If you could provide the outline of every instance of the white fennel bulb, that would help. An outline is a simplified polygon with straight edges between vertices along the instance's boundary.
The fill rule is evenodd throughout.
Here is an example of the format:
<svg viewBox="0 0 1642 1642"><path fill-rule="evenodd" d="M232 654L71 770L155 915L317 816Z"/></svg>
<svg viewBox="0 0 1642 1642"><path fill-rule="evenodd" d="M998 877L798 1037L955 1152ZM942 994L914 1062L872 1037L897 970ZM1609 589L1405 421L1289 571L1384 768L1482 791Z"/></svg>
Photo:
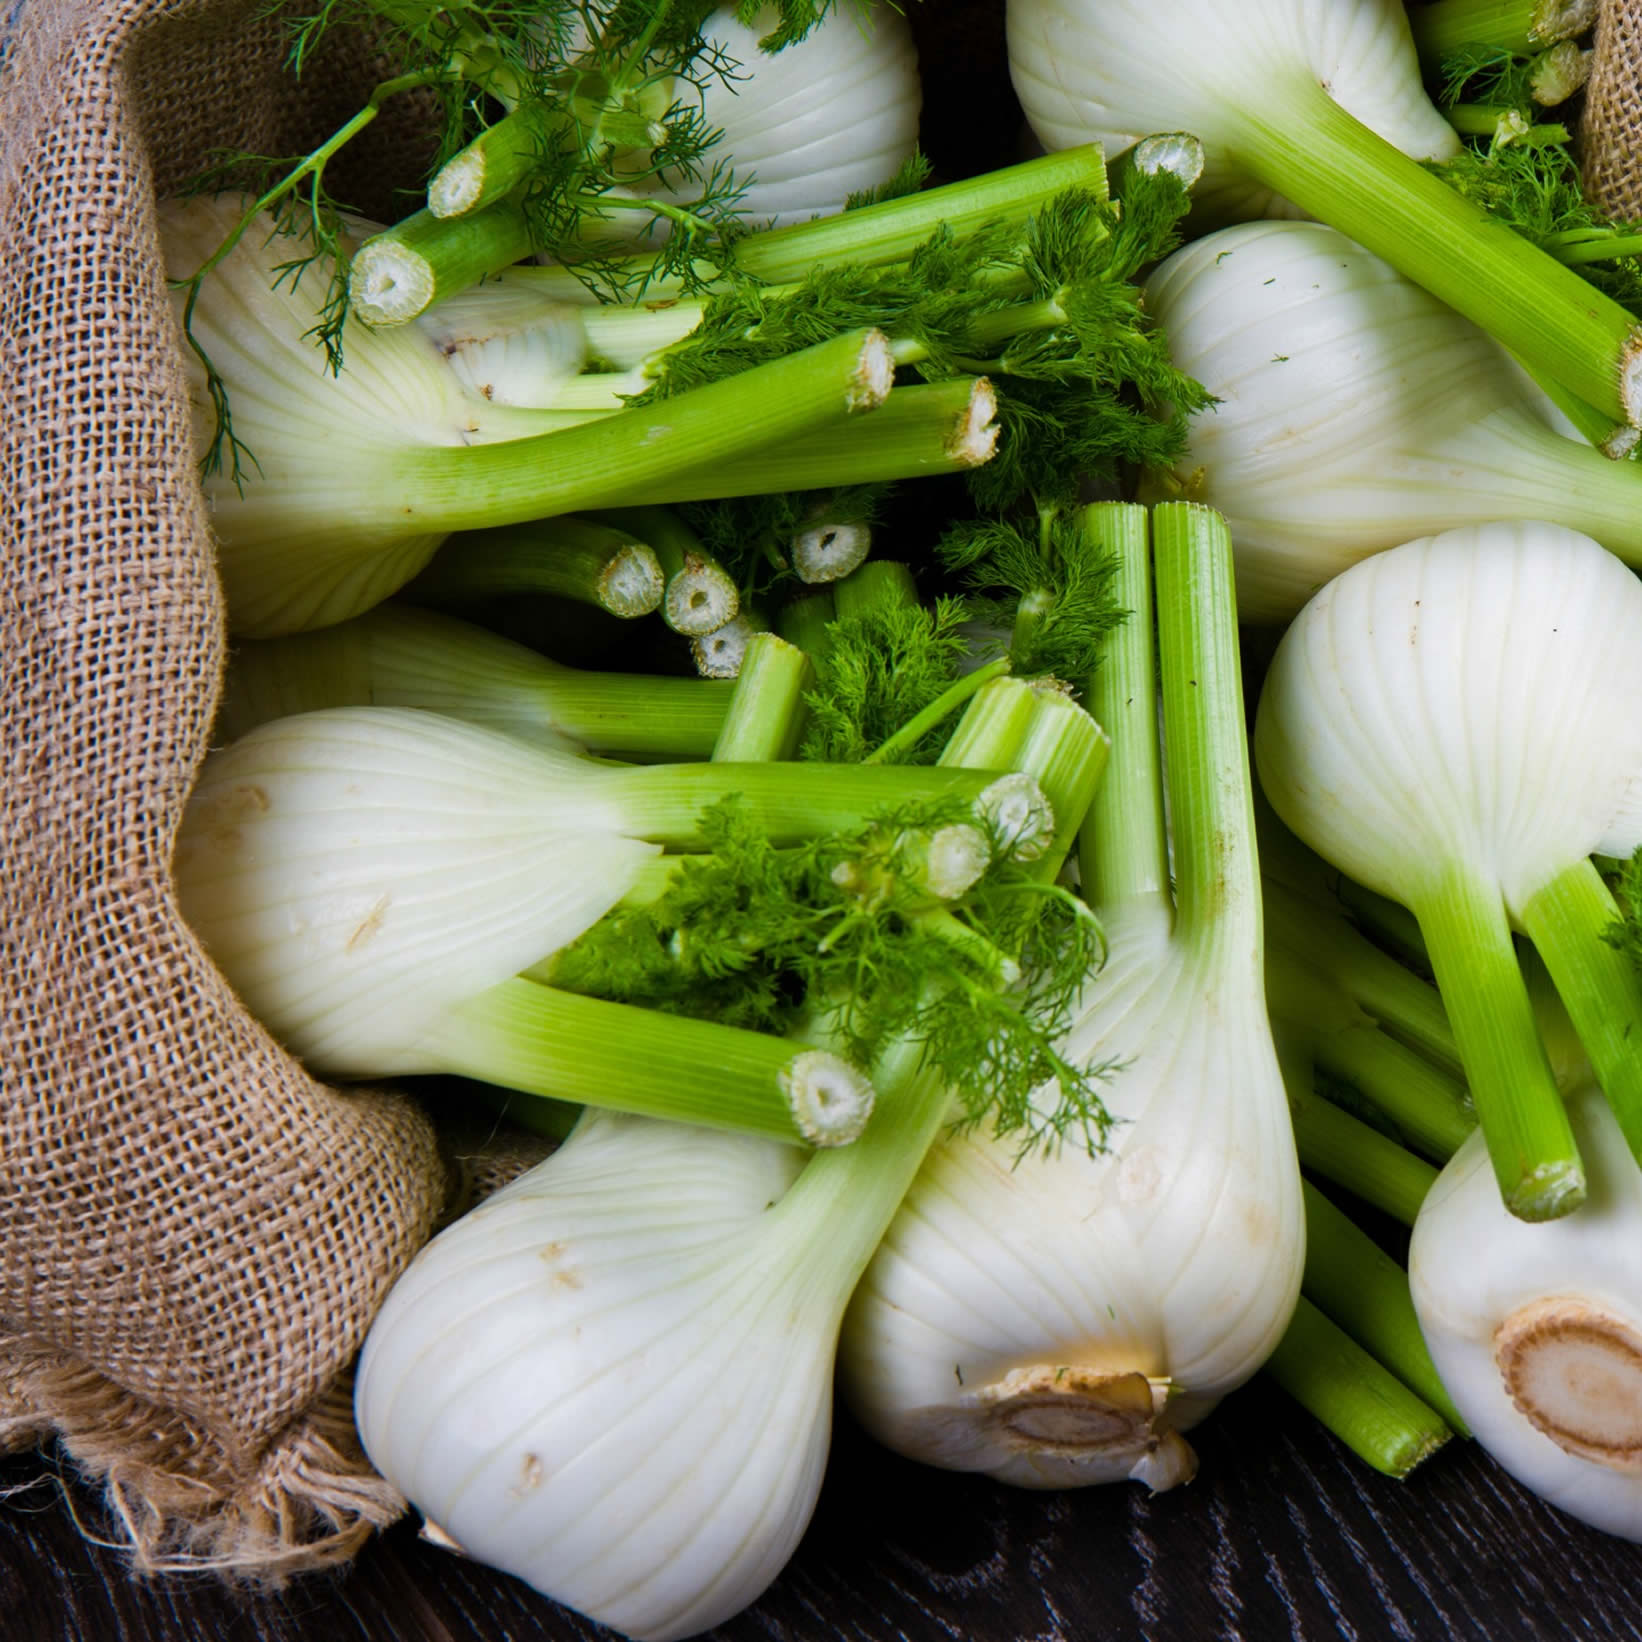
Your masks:
<svg viewBox="0 0 1642 1642"><path fill-rule="evenodd" d="M526 744L433 714L390 709L340 709L275 720L208 758L187 807L173 858L183 913L255 1014L308 1063L333 1075L366 1076L425 1070L422 1047L455 1003L477 996L572 940L616 904L660 846L637 837L619 803L599 800L592 764L564 751Z"/></svg>
<svg viewBox="0 0 1642 1642"><path fill-rule="evenodd" d="M357 1423L370 1460L462 1550L633 1636L654 1639L694 1635L753 1601L789 1558L814 1505L827 1452L835 1323L809 1282L828 1234L780 1202L804 1161L794 1148L612 1114L588 1113L557 1154L479 1206L423 1249L390 1294L365 1343L354 1394Z"/></svg>
<svg viewBox="0 0 1642 1642"><path fill-rule="evenodd" d="M240 482L234 482L235 449L224 450L221 470L207 476L206 495L233 622L238 630L264 634L343 618L380 601L415 574L438 547L445 531L381 530L381 514L391 504L397 460L408 446L458 447L519 432L514 419L465 391L430 337L413 327L349 334L345 369L334 377L311 334L323 269L310 269L301 282L278 278L278 266L307 248L259 223L250 229L203 289L192 318L192 334L229 387L232 435L239 443ZM238 196L197 197L160 204L161 247L172 278L190 275L234 228L246 202ZM196 457L204 457L216 433L216 417L200 358L184 348ZM300 535L300 550L285 550Z"/></svg>
<svg viewBox="0 0 1642 1642"><path fill-rule="evenodd" d="M841 1369L849 1402L874 1436L912 1458L1042 1488L1137 1477L1160 1489L1190 1477L1196 1464L1182 1434L1257 1370L1282 1336L1297 1298L1305 1226L1287 1102L1265 1010L1260 901L1227 535L1209 510L1171 503L1156 510L1157 574L1169 804L1179 895L1171 893L1155 711L1144 510L1091 509L1091 537L1121 550L1117 599L1135 613L1112 640L1091 686L1091 710L1113 737L1112 763L1084 830L1083 885L1109 942L1105 966L1088 980L1062 1051L1073 1064L1109 1063L1110 1150L1093 1156L1071 1135L1056 1153L1016 1159L1015 1148L979 1133L939 1139L857 1291L842 1340Z"/></svg>
<svg viewBox="0 0 1642 1642"><path fill-rule="evenodd" d="M1504 518L1556 518L1632 562L1642 562L1642 473L1563 433L1567 425L1494 342L1476 326L1335 230L1313 223L1259 223L1210 234L1172 255L1146 282L1146 305L1166 333L1174 363L1213 393L1218 402L1191 419L1188 446L1174 468L1177 482L1228 518L1236 550L1240 615L1247 621L1287 620L1318 587L1363 556L1439 530Z"/></svg>
<svg viewBox="0 0 1642 1642"><path fill-rule="evenodd" d="M588 420L586 411L543 411L500 405L465 390L432 336L418 326L348 327L343 367L333 375L316 340L330 268L323 258L297 281L279 268L308 249L303 240L275 234L267 218L252 223L231 252L203 281L190 320L195 349L182 344L197 455L207 459L219 430L218 409L200 354L210 360L226 398L231 430L203 484L233 628L245 636L266 637L342 621L375 605L416 574L450 532L510 524L594 508L679 499L681 481L760 441L775 442L884 402L895 374L888 344L878 331L856 332L665 401ZM191 277L239 224L242 200L198 198L161 205L161 239L168 271L176 280Z"/></svg>
<svg viewBox="0 0 1642 1642"><path fill-rule="evenodd" d="M1569 1116L1587 1169L1588 1198L1580 1208L1552 1225L1526 1226L1503 1212L1481 1137L1473 1137L1446 1166L1421 1207L1410 1246L1409 1279L1421 1330L1444 1384L1480 1446L1525 1486L1563 1511L1610 1533L1642 1541L1642 1175L1599 1088L1588 1086L1568 1097Z"/></svg>
<svg viewBox="0 0 1642 1642"><path fill-rule="evenodd" d="M790 1150L598 1114L584 1116L560 1152L432 1242L392 1291L365 1344L355 1395L359 1429L374 1464L464 1550L627 1634L654 1642L703 1632L756 1599L792 1553L815 1505L828 1444L838 1327L853 1286L950 1108L951 1094L914 1038L891 1044L874 1065L886 1098L856 1145L802 1160ZM1060 836L1080 818L1098 774L1099 731L1082 711L1009 680L975 703L944 757L997 759L1008 742L1020 772L1039 771L1054 790L1059 822L1038 802L1023 807ZM1032 830L1019 846L1036 852L1046 841Z"/></svg>
<svg viewBox="0 0 1642 1642"><path fill-rule="evenodd" d="M1245 124L1280 117L1286 100L1306 104L1318 89L1386 141L1415 158L1446 158L1459 150L1456 133L1425 96L1404 10L1397 0L1247 0L1235 7L1193 0L1008 0L1009 67L1033 133L1051 150L1099 140L1110 158L1154 131L1190 131L1204 143L1205 170L1193 196L1207 211L1231 216L1290 214L1296 209L1240 164L1240 140Z"/></svg>
<svg viewBox="0 0 1642 1642"><path fill-rule="evenodd" d="M498 277L447 294L417 317L416 326L435 344L465 391L493 404L532 407L549 403L556 388L581 372L588 355L588 337L578 305L551 301L532 289Z"/></svg>
<svg viewBox="0 0 1642 1642"><path fill-rule="evenodd" d="M1007 0L1010 66L1027 118L1048 149L1099 141L1110 155L1152 131L1190 131L1203 142L1206 169L1194 197L1218 217L1272 214L1278 194L1300 213L1329 223L1474 320L1544 378L1556 382L1613 421L1642 421L1642 330L1629 312L1520 236L1501 232L1493 219L1417 162L1455 155L1459 138L1425 96L1401 0L1113 0Z"/></svg>
<svg viewBox="0 0 1642 1642"><path fill-rule="evenodd" d="M538 1094L835 1145L854 1138L870 1111L871 1087L840 1058L758 1033L573 995L517 976L584 932L628 891L660 843L699 849L702 809L734 793L775 843L861 826L867 817L912 798L971 797L986 805L990 782L982 772L767 764L604 765L431 713L393 708L335 708L268 723L207 760L179 829L173 864L181 910L250 1011L318 1073L348 1078L449 1071Z"/></svg>
<svg viewBox="0 0 1642 1642"><path fill-rule="evenodd" d="M767 6L743 22L727 7L708 18L703 33L730 69L728 79L706 78L701 88L675 83L673 95L683 103L698 101L705 125L722 133L703 163L727 167L745 187L736 206L749 226L762 227L840 212L851 194L867 192L891 180L917 145L922 89L910 27L901 10L879 0L869 5L847 4L834 7L802 41L770 53L758 45L778 24L776 8ZM665 172L634 184L634 193L686 208L701 195L700 182Z"/></svg>
<svg viewBox="0 0 1642 1642"><path fill-rule="evenodd" d="M1418 919L1507 1204L1524 1218L1551 1218L1574 1209L1582 1192L1578 1154L1537 1032L1511 940L1513 926L1531 937L1634 1145L1642 1142L1642 1072L1633 1047L1642 1026L1642 992L1624 957L1601 940L1617 909L1589 857L1593 852L1627 854L1642 840L1642 725L1631 707L1642 687L1642 582L1589 538L1543 521L1474 526L1411 542L1364 560L1328 584L1300 613L1277 649L1259 705L1254 747L1262 784L1273 807L1295 833L1348 877L1407 906Z"/></svg>

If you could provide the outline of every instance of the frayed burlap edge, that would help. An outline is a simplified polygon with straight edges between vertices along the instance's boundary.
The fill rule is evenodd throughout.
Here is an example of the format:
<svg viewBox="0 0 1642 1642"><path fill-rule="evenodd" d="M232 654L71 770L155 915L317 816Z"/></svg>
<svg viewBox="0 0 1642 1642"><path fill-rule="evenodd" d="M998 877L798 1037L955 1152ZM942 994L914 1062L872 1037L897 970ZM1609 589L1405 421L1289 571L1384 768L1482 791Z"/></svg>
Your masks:
<svg viewBox="0 0 1642 1642"><path fill-rule="evenodd" d="M63 1482L75 1523L86 1538L122 1552L139 1574L213 1573L235 1583L273 1589L296 1575L349 1561L374 1532L394 1521L406 1509L403 1496L369 1467L354 1431L350 1378L344 1377L272 1441L255 1466L228 1489L221 1480L237 1473L233 1460L203 1428L111 1386L101 1374L49 1353L16 1348L0 1354L0 1449L21 1449L56 1435L79 1475ZM101 1502L88 1507L79 1497L83 1483L94 1483Z"/></svg>

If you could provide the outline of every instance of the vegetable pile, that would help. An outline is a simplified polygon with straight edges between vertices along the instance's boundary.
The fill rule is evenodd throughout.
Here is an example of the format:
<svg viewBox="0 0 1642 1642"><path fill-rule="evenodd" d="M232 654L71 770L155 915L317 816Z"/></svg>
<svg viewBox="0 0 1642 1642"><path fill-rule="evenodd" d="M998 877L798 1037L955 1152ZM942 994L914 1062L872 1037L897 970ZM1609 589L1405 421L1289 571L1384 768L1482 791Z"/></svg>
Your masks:
<svg viewBox="0 0 1642 1642"><path fill-rule="evenodd" d="M906 21L883 4L334 0L293 21L293 68L342 21L368 19L402 69L323 145L293 161L236 155L161 212L200 460L236 645L216 733L174 856L182 910L250 1011L321 1077L433 1075L560 1143L547 1159L434 1239L391 1293L364 1347L355 1412L370 1458L446 1540L635 1638L692 1636L757 1600L804 1533L826 1463L834 1370L853 1416L906 1456L1035 1488L1190 1480L1189 1430L1262 1367L1377 1469L1401 1478L1459 1432L1574 1515L1641 1539L1642 1280L1624 1242L1642 1192L1642 897L1641 566L1642 242L1580 201L1555 107L1578 87L1580 54L1529 4L1164 0L1009 0L1010 67L1042 157L936 185L916 148L919 83ZM446 123L423 203L385 227L331 197L326 168L389 97L432 95ZM1414 1225L1409 1272L1384 1247L1387 1221Z"/></svg>

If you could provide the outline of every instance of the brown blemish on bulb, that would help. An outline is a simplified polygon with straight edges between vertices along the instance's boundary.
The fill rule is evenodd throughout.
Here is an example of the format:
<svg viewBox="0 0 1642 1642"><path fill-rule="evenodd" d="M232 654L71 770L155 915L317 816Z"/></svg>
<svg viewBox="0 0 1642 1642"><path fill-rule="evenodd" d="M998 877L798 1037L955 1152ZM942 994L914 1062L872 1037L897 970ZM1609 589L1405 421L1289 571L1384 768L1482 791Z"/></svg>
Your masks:
<svg viewBox="0 0 1642 1642"><path fill-rule="evenodd" d="M213 848L225 853L238 849L243 842L241 824L268 812L272 804L267 791L258 784L242 784L209 800L201 812L202 831Z"/></svg>
<svg viewBox="0 0 1642 1642"><path fill-rule="evenodd" d="M545 1468L540 1457L534 1453L528 1452L523 1455L519 1480L515 1484L510 1491L517 1498L525 1497L540 1487L545 1477Z"/></svg>
<svg viewBox="0 0 1642 1642"><path fill-rule="evenodd" d="M1642 1472L1642 1334L1625 1321L1581 1299L1550 1298L1520 1308L1501 1324L1494 1337L1494 1354L1505 1388L1515 1406L1537 1429L1569 1453L1619 1472Z"/></svg>
<svg viewBox="0 0 1642 1642"><path fill-rule="evenodd" d="M349 935L343 950L350 953L370 939L381 928L391 901L391 895L384 893Z"/></svg>
<svg viewBox="0 0 1642 1642"><path fill-rule="evenodd" d="M553 1286L579 1290L583 1285L579 1274L565 1262L567 1246L563 1241L556 1240L543 1245L538 1256L553 1269L550 1280Z"/></svg>

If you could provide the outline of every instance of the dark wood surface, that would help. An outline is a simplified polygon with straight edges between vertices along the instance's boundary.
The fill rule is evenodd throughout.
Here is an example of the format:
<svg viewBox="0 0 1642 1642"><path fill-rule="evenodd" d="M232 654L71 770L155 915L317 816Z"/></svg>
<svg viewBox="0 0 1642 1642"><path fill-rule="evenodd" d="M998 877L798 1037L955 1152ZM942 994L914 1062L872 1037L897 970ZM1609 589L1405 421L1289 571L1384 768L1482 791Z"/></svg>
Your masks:
<svg viewBox="0 0 1642 1642"><path fill-rule="evenodd" d="M815 1522L787 1572L756 1607L712 1634L724 1642L1265 1642L1582 1639L1642 1642L1642 1547L1609 1539L1554 1512L1520 1491L1473 1448L1456 1443L1403 1485L1372 1474L1270 1387L1258 1382L1229 1400L1195 1438L1203 1468L1193 1485L1151 1499L1135 1484L1048 1495L1009 1491L978 1479L929 1471L884 1455L844 1421ZM133 1581L116 1553L82 1540L41 1457L0 1464L0 1489L11 1490L0 1504L0 1638L10 1642L592 1642L611 1634L564 1612L523 1585L421 1543L408 1524L381 1536L345 1574L310 1577L277 1595L246 1599L205 1580Z"/></svg>

